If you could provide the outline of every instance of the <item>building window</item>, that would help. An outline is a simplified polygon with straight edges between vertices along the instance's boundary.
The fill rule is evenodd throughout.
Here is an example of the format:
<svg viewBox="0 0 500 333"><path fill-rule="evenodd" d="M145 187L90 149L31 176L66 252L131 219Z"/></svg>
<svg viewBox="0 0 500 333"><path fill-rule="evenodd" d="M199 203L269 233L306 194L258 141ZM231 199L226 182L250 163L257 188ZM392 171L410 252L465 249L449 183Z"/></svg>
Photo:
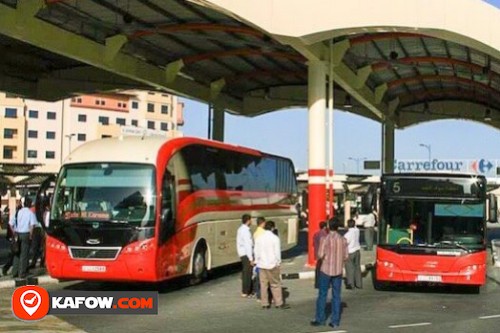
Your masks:
<svg viewBox="0 0 500 333"><path fill-rule="evenodd" d="M46 151L45 156L46 159L55 159L55 152L53 151Z"/></svg>
<svg viewBox="0 0 500 333"><path fill-rule="evenodd" d="M155 122L153 121L148 121L147 126L148 129L155 129Z"/></svg>
<svg viewBox="0 0 500 333"><path fill-rule="evenodd" d="M167 94L162 94L163 97L169 97L169 95Z"/></svg>
<svg viewBox="0 0 500 333"><path fill-rule="evenodd" d="M86 122L87 120L87 115L83 114L79 114L78 117L78 122Z"/></svg>
<svg viewBox="0 0 500 333"><path fill-rule="evenodd" d="M154 112L154 104L152 103L148 103L147 106L147 112Z"/></svg>
<svg viewBox="0 0 500 333"><path fill-rule="evenodd" d="M164 114L168 114L169 112L169 106L167 105L161 105L161 113Z"/></svg>
<svg viewBox="0 0 500 333"><path fill-rule="evenodd" d="M28 130L28 138L38 138L38 131L34 130ZM54 133L53 131L52 133Z"/></svg>
<svg viewBox="0 0 500 333"><path fill-rule="evenodd" d="M3 159L13 159L15 149L17 148L13 146L4 146L3 151Z"/></svg>
<svg viewBox="0 0 500 333"><path fill-rule="evenodd" d="M139 105L137 101L132 101L132 109L138 109Z"/></svg>
<svg viewBox="0 0 500 333"><path fill-rule="evenodd" d="M97 119L99 120L97 121L103 125L109 125L109 118L107 117L101 116Z"/></svg>
<svg viewBox="0 0 500 333"><path fill-rule="evenodd" d="M100 105L100 100L96 99L95 101L95 105Z"/></svg>
<svg viewBox="0 0 500 333"><path fill-rule="evenodd" d="M77 103L82 103L82 99L81 98L77 98Z"/></svg>
<svg viewBox="0 0 500 333"><path fill-rule="evenodd" d="M109 135L101 135L101 138L110 138L113 136Z"/></svg>
<svg viewBox="0 0 500 333"><path fill-rule="evenodd" d="M120 125L125 126L126 124L126 119L124 118L117 118L116 121L117 124Z"/></svg>
<svg viewBox="0 0 500 333"><path fill-rule="evenodd" d="M80 133L77 135L77 140L80 141L86 141L86 134Z"/></svg>
<svg viewBox="0 0 500 333"><path fill-rule="evenodd" d="M123 103L123 108L126 108L127 106L127 104L125 103Z"/></svg>
<svg viewBox="0 0 500 333"><path fill-rule="evenodd" d="M168 131L168 123L166 123L162 122L161 125L161 130L164 131Z"/></svg>
<svg viewBox="0 0 500 333"><path fill-rule="evenodd" d="M48 113L47 111L47 119L51 120L55 120L56 118L56 113L54 112L49 111Z"/></svg>
<svg viewBox="0 0 500 333"><path fill-rule="evenodd" d="M4 131L4 138L7 139L13 139L16 134L17 134L17 130L15 129L5 128Z"/></svg>
<svg viewBox="0 0 500 333"><path fill-rule="evenodd" d="M155 93L153 92L148 92L149 95L155 95Z"/></svg>
<svg viewBox="0 0 500 333"><path fill-rule="evenodd" d="M47 132L46 133L46 139L55 139L55 132L49 131Z"/></svg>
<svg viewBox="0 0 500 333"><path fill-rule="evenodd" d="M27 157L30 158L37 158L37 151L35 150L28 150L27 153Z"/></svg>
<svg viewBox="0 0 500 333"><path fill-rule="evenodd" d="M29 110L29 118L38 118L38 113L40 113L36 110Z"/></svg>
<svg viewBox="0 0 500 333"><path fill-rule="evenodd" d="M15 108L5 108L5 118L17 118L17 109Z"/></svg>
<svg viewBox="0 0 500 333"><path fill-rule="evenodd" d="M131 122L132 126L138 127L136 126L138 126L138 120L132 120Z"/></svg>

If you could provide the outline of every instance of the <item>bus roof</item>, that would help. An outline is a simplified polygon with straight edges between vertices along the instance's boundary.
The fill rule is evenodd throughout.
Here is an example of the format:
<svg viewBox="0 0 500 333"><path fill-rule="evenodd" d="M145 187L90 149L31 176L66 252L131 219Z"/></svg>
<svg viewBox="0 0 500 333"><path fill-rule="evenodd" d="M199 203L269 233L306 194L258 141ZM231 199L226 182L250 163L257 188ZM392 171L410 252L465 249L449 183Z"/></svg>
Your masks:
<svg viewBox="0 0 500 333"><path fill-rule="evenodd" d="M480 175L473 173L447 173L443 172L443 173L439 172L433 173L426 172L424 173L399 173L383 174L381 178L439 178L485 178L485 175Z"/></svg>
<svg viewBox="0 0 500 333"><path fill-rule="evenodd" d="M171 139L157 136L122 136L124 137L105 138L87 142L74 150L65 160L63 164L114 162L156 164L157 156L162 146L169 142L175 142L176 147L180 148L189 145L198 144L221 149L236 151L251 155L260 156L264 155L282 158L282 159L291 160L287 158L261 152L257 150L253 149L221 142L192 137L183 137Z"/></svg>
<svg viewBox="0 0 500 333"><path fill-rule="evenodd" d="M127 162L136 163L155 164L158 152L161 146L167 142L167 138L155 136L147 136L143 137L137 136L126 136L124 137L110 138L100 139L88 142L75 149L65 160L64 164L101 162Z"/></svg>

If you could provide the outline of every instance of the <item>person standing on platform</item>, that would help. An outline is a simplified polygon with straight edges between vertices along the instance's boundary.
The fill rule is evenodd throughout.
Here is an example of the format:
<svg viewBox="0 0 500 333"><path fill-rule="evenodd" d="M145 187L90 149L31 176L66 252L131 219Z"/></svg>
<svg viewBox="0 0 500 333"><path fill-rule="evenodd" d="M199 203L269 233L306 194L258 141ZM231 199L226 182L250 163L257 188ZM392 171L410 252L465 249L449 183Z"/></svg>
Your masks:
<svg viewBox="0 0 500 333"><path fill-rule="evenodd" d="M265 231L264 227L266 222L265 218L261 216L257 218L257 227L253 235L253 238L254 244L260 235L261 236ZM259 274L259 270L258 266L254 266L253 270L255 271L255 277L252 282L257 299L261 299L260 285Z"/></svg>
<svg viewBox="0 0 500 333"><path fill-rule="evenodd" d="M362 280L360 258L360 244L359 240L360 236L360 231L356 226L355 219L348 219L348 231L344 235L347 241L348 245L348 259L345 264L346 274L346 289L352 289L355 287L361 290L362 286Z"/></svg>
<svg viewBox="0 0 500 333"><path fill-rule="evenodd" d="M316 261L315 274L315 286L316 290L318 288L319 274L322 262L322 260L318 258L318 255L319 245L322 238L328 235L329 230L328 232L327 222L323 221L319 223L319 228L320 228L313 236L313 242L314 256Z"/></svg>
<svg viewBox="0 0 500 333"><path fill-rule="evenodd" d="M30 245L33 233L33 228L38 224L35 214L30 210L32 201L29 197L26 197L24 201L24 207L15 214L13 216L9 222L9 225L12 230L14 239L18 239L20 243L20 252L14 255L13 270L13 277L26 278L27 273Z"/></svg>
<svg viewBox="0 0 500 333"><path fill-rule="evenodd" d="M242 290L241 297L246 297L250 298L253 296L252 281L252 266L254 265L253 256L253 244L252 237L250 229L251 220L251 216L248 214L244 214L242 217L242 225L238 228L237 235L237 252L240 259L242 263Z"/></svg>
<svg viewBox="0 0 500 333"><path fill-rule="evenodd" d="M364 235L366 246L366 251L372 251L373 249L375 231L375 227L377 219L376 217L376 213L377 212L373 211L365 217L364 224L363 223L364 229Z"/></svg>
<svg viewBox="0 0 500 333"><path fill-rule="evenodd" d="M331 312L331 319L329 326L333 328L340 326L341 302L341 294L342 276L344 264L348 257L347 241L338 231L340 224L338 220L333 219L329 221L330 231L328 235L321 239L318 253L318 257L322 258L323 262L320 270L318 295L316 303L316 308L315 319L309 323L313 326L325 325L326 319L326 314L325 312L328 290L331 286L332 291Z"/></svg>
<svg viewBox="0 0 500 333"><path fill-rule="evenodd" d="M276 308L283 309L288 309L290 306L284 303L283 298L280 269L281 261L281 249L280 240L278 236L274 234L275 224L272 220L265 223L265 232L256 239L255 246L255 256L256 264L259 269L262 309L269 309L270 305L268 291L268 285L270 285L272 295Z"/></svg>

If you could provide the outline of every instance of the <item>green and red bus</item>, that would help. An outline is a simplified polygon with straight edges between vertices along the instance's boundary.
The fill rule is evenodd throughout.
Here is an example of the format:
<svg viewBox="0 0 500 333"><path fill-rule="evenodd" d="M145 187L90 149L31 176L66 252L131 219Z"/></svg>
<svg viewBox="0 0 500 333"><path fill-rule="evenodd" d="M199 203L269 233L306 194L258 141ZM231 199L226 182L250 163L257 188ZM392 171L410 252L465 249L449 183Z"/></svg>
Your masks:
<svg viewBox="0 0 500 333"><path fill-rule="evenodd" d="M298 226L295 208L297 189L294 167L289 159L238 146L195 138L177 138L168 140L157 137L124 137L102 139L86 143L71 153L62 166L55 184L47 229L46 252L46 267L53 278L112 281L136 281L155 282L190 274L193 282L202 280L210 269L239 261L236 249L236 235L243 213L250 213L253 217L262 216L276 221L283 251L297 244Z"/></svg>
<svg viewBox="0 0 500 333"><path fill-rule="evenodd" d="M426 174L390 174L382 176L379 198L378 244L376 252L375 279L376 287L383 287L390 283L425 283L459 285L478 287L486 283L487 249L486 226L487 220L496 222L497 209L495 198L487 196L485 177L476 175L450 174Z"/></svg>

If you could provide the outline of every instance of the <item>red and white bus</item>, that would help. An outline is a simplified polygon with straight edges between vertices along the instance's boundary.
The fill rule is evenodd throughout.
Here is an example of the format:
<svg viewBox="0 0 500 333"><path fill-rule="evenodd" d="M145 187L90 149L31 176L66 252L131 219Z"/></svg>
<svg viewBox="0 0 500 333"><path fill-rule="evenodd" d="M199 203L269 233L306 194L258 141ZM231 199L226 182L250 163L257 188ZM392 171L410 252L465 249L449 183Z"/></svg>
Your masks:
<svg viewBox="0 0 500 333"><path fill-rule="evenodd" d="M496 222L496 200L486 196L486 180L483 176L451 174L391 174L382 176L379 206L378 243L376 254L375 279L376 287L382 287L390 283L425 283L466 285L474 287L479 292L479 286L485 284L487 259L486 219Z"/></svg>
<svg viewBox="0 0 500 333"><path fill-rule="evenodd" d="M298 226L295 208L297 189L293 163L288 159L237 146L195 138L179 138L168 140L156 137L125 137L97 140L84 144L71 153L60 170L54 191L46 242L46 267L53 278L114 281L161 281L184 275L191 275L194 282L202 280L210 269L239 261L236 250L236 234L243 214L248 213L255 217L260 216L276 221L283 251L297 244Z"/></svg>

